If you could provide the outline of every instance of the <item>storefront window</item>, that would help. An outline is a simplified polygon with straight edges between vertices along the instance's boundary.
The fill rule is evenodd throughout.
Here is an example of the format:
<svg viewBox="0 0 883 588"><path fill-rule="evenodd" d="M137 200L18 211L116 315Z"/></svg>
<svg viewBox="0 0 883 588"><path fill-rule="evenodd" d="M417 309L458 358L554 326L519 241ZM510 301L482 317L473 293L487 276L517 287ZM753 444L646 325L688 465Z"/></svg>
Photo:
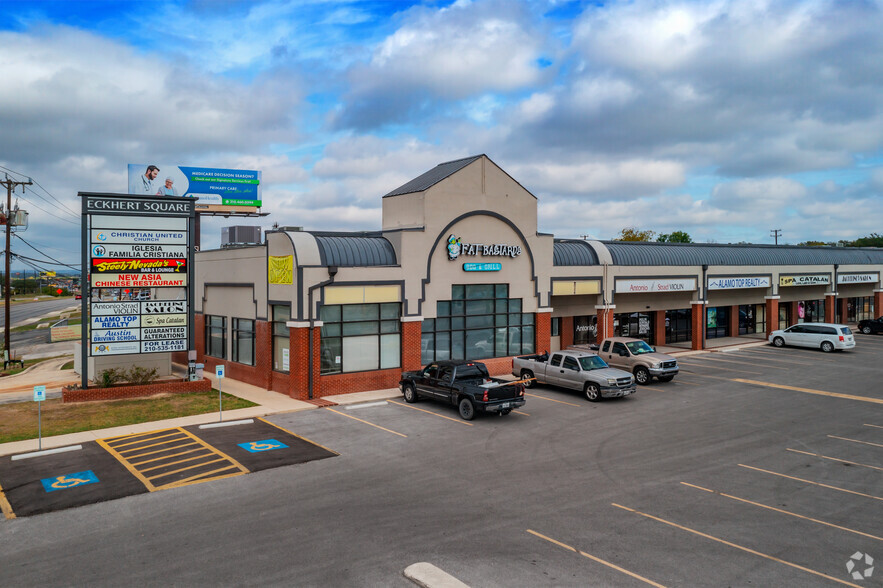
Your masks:
<svg viewBox="0 0 883 588"><path fill-rule="evenodd" d="M614 314L614 330L619 336L637 338L650 342L653 337L653 326L650 313L635 313L623 314Z"/></svg>
<svg viewBox="0 0 883 588"><path fill-rule="evenodd" d="M290 359L289 355L290 349L290 343L289 328L285 325L290 319L290 306L286 305L272 305L272 332L273 336L272 340L273 366L274 371L289 372Z"/></svg>
<svg viewBox="0 0 883 588"><path fill-rule="evenodd" d="M825 300L810 300L797 302L798 314L798 322L825 322Z"/></svg>
<svg viewBox="0 0 883 588"><path fill-rule="evenodd" d="M691 309L678 309L666 311L665 320L666 336L665 341L669 343L690 341L692 337L692 313Z"/></svg>
<svg viewBox="0 0 883 588"><path fill-rule="evenodd" d="M508 298L508 284L452 285L452 299L448 301L438 301L436 310L437 318L422 321L421 355L424 365L433 361L452 359L480 359L533 353L535 348L535 317L533 313L522 313L522 300ZM560 319L557 327L560 331Z"/></svg>
<svg viewBox="0 0 883 588"><path fill-rule="evenodd" d="M765 320L765 312L766 308L764 304L758 304L754 305L743 305L739 306L739 335L748 334L761 333L765 332L766 325Z"/></svg>
<svg viewBox="0 0 883 588"><path fill-rule="evenodd" d="M254 365L255 361L254 349L255 335L255 320L234 318L232 322L232 361L248 365Z"/></svg>
<svg viewBox="0 0 883 588"><path fill-rule="evenodd" d="M556 337L560 336L561 321L561 317L552 317L551 320L551 336Z"/></svg>
<svg viewBox="0 0 883 588"><path fill-rule="evenodd" d="M863 320L874 319L873 297L856 297L847 299L847 315L846 322L857 322Z"/></svg>
<svg viewBox="0 0 883 588"><path fill-rule="evenodd" d="M400 367L401 352L400 317L401 307L399 303L384 303L382 304L360 304L323 306L319 315L323 323L321 330L320 361L320 374L326 374L375 370Z"/></svg>
<svg viewBox="0 0 883 588"><path fill-rule="evenodd" d="M729 315L730 307L711 307L707 309L707 321L706 338L709 339L729 336Z"/></svg>
<svg viewBox="0 0 883 588"><path fill-rule="evenodd" d="M573 318L574 329L573 340L574 344L592 344L597 342L597 315L591 316L579 316Z"/></svg>
<svg viewBox="0 0 883 588"><path fill-rule="evenodd" d="M206 315L205 320L205 343L206 355L217 358L226 359L226 317L210 315Z"/></svg>

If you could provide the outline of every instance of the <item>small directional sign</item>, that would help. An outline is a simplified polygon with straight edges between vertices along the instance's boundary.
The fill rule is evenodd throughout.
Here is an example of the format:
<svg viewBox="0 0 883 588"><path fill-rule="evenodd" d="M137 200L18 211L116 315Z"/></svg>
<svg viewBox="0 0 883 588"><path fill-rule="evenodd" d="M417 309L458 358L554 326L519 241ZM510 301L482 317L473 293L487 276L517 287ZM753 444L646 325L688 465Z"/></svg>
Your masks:
<svg viewBox="0 0 883 588"><path fill-rule="evenodd" d="M251 453L263 452L278 449L287 448L288 446L274 439L265 440L243 443L237 445L240 447Z"/></svg>
<svg viewBox="0 0 883 588"><path fill-rule="evenodd" d="M86 471L62 475L52 478L48 478L40 480L46 492L51 492L99 482L98 478L91 469Z"/></svg>
<svg viewBox="0 0 883 588"><path fill-rule="evenodd" d="M33 400L36 402L43 402L46 398L46 385L41 385L39 386L34 386L34 395Z"/></svg>
<svg viewBox="0 0 883 588"><path fill-rule="evenodd" d="M215 367L216 377L220 379L225 377L225 366L223 365L218 365Z"/></svg>

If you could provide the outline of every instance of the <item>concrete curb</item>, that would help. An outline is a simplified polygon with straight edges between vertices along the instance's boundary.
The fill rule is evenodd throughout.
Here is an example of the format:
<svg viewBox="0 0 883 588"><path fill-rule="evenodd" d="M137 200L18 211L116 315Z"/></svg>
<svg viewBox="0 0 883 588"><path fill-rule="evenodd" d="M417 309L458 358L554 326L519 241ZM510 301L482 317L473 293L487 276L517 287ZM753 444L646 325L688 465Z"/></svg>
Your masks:
<svg viewBox="0 0 883 588"><path fill-rule="evenodd" d="M449 574L429 563L425 562L420 562L408 566L403 572L404 576L422 588L468 588L470 587Z"/></svg>

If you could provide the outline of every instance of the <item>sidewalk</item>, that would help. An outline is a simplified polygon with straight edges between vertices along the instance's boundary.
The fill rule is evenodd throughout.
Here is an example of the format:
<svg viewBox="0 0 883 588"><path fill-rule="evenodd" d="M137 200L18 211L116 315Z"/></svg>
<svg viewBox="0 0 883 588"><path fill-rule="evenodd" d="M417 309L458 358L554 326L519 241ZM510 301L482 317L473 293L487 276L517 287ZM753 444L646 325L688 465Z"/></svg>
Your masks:
<svg viewBox="0 0 883 588"><path fill-rule="evenodd" d="M225 378L221 388L222 392L259 404L254 407L227 411L223 411L224 422L250 418L256 418L274 414L317 409L317 405L293 399L281 393L270 391L238 381ZM49 449L73 445L110 437L154 431L160 429L212 423L218 422L218 412L203 414L105 429L42 438L42 449ZM398 388L338 395L323 398L333 403L340 405L350 405L395 398L401 394ZM38 439L29 440L0 444L0 456L37 451ZM214 388L218 389L218 382L213 374L206 373ZM32 386L28 398L33 396Z"/></svg>

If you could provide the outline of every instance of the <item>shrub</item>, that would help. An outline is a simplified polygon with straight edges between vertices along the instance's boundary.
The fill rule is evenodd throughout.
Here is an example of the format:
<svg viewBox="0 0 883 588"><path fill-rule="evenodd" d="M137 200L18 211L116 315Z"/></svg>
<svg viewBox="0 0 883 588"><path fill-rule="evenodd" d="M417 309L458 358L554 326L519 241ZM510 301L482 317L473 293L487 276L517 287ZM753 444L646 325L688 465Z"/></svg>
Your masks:
<svg viewBox="0 0 883 588"><path fill-rule="evenodd" d="M125 375L124 371L119 368L110 368L98 373L95 382L98 387L103 388L110 387L124 379Z"/></svg>
<svg viewBox="0 0 883 588"><path fill-rule="evenodd" d="M129 369L125 377L130 382L137 385L142 385L149 384L157 378L157 368L148 369L137 365Z"/></svg>

